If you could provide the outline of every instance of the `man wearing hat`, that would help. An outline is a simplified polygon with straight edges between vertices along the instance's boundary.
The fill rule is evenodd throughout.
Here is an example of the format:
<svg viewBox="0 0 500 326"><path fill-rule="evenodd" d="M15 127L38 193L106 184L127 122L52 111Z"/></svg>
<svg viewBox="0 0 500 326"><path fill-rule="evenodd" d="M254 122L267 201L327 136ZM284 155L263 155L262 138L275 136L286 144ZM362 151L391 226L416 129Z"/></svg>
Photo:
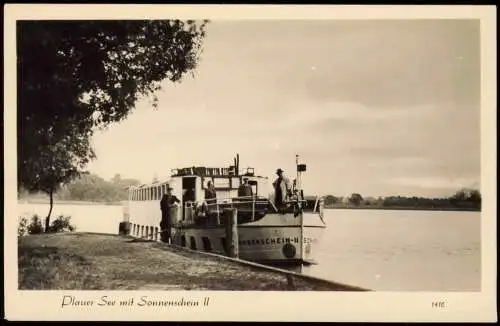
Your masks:
<svg viewBox="0 0 500 326"><path fill-rule="evenodd" d="M173 188L171 188L169 184L167 187L167 193L163 195L163 196L160 202L160 205L162 213L162 218L160 223L161 235L161 240L168 243L170 239L170 234L172 225L171 220L170 208L176 203L180 203L180 200L174 195L172 193Z"/></svg>
<svg viewBox="0 0 500 326"><path fill-rule="evenodd" d="M284 206L284 202L286 197L290 192L290 183L288 178L283 175L284 171L280 168L275 172L278 176L278 178L273 182L273 186L275 190L275 201L276 205L279 208Z"/></svg>

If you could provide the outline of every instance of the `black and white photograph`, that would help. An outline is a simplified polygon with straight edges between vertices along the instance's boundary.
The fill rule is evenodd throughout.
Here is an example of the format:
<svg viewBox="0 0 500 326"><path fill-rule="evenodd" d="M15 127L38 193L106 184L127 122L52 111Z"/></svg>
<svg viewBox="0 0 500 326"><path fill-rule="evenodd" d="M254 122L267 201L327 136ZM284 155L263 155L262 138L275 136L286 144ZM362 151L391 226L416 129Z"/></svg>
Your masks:
<svg viewBox="0 0 500 326"><path fill-rule="evenodd" d="M290 8L291 16L257 5L254 12L234 9L240 16L222 14L223 6L188 7L161 5L133 10L117 4L97 13L84 6L64 5L67 16L50 5L12 7L10 12L9 57L4 59L10 71L4 115L6 195L5 249L11 290L25 296L47 297L47 313L91 319L105 313L137 314L138 319L172 320L193 313L185 320L208 320L211 308L219 320L275 320L277 314L288 314L283 320L299 319L300 306L312 320L391 320L385 307L367 309L367 319L351 305L373 303L381 292L394 297L386 305L426 294L438 293L412 307L431 318L466 321L496 319L494 294L496 287L496 221L496 157L495 130L495 87L484 73L496 71L495 47L484 35L488 30L496 42L494 7L480 6L467 12L458 6L441 6L443 19L429 8L419 17L388 15L380 16L340 16L336 6L316 6L315 11ZM479 298L488 302L482 314L453 317L461 304L480 304ZM273 317L265 318L272 301L278 301ZM112 11L121 7L126 15L114 17ZM242 307L249 304L256 307L252 312ZM323 310L315 317L311 309Z"/></svg>

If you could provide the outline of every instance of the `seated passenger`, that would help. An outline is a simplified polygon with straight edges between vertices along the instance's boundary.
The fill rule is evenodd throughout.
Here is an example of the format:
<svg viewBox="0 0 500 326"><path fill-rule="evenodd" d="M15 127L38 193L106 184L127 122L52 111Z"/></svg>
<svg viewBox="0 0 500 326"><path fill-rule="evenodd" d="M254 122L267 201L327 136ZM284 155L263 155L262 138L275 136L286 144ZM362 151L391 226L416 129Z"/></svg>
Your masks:
<svg viewBox="0 0 500 326"><path fill-rule="evenodd" d="M238 197L252 197L253 195L253 191L251 186L249 185L248 180L249 179L245 178L243 179L243 183L239 186L238 191Z"/></svg>
<svg viewBox="0 0 500 326"><path fill-rule="evenodd" d="M208 202L214 202L214 200L217 197L215 189L212 182L208 180L207 187L205 190L205 200Z"/></svg>
<svg viewBox="0 0 500 326"><path fill-rule="evenodd" d="M212 204L216 203L217 199L217 195L214 187L212 182L210 180L207 184L207 188L205 190L205 201L202 206L201 209L202 214L204 214L208 212L208 208L207 204ZM211 209L216 209L215 205L211 205Z"/></svg>

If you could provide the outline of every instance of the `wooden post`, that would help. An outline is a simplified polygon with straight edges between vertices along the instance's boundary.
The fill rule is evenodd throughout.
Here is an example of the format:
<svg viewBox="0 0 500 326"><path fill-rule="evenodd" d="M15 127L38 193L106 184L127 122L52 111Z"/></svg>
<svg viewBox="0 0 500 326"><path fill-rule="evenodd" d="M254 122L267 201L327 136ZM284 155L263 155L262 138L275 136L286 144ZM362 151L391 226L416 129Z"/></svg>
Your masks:
<svg viewBox="0 0 500 326"><path fill-rule="evenodd" d="M239 252L238 244L238 240L237 217L237 209L226 209L224 212L225 223L226 239L227 252L229 257L234 258L238 258L238 250Z"/></svg>

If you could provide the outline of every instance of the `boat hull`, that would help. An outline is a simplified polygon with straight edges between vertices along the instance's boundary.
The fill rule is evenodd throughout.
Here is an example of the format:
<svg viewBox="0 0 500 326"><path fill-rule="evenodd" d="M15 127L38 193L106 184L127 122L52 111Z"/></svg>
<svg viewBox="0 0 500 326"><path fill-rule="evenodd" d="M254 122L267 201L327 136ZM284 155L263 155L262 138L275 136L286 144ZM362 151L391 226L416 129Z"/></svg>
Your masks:
<svg viewBox="0 0 500 326"><path fill-rule="evenodd" d="M316 214L307 214L296 216L292 214L268 214L265 218L259 221L238 225L238 255L240 259L268 264L315 264L314 249L325 228L324 224L320 222ZM227 255L226 232L224 226L182 226L178 225L172 229L172 238L174 243L191 249L218 253Z"/></svg>

